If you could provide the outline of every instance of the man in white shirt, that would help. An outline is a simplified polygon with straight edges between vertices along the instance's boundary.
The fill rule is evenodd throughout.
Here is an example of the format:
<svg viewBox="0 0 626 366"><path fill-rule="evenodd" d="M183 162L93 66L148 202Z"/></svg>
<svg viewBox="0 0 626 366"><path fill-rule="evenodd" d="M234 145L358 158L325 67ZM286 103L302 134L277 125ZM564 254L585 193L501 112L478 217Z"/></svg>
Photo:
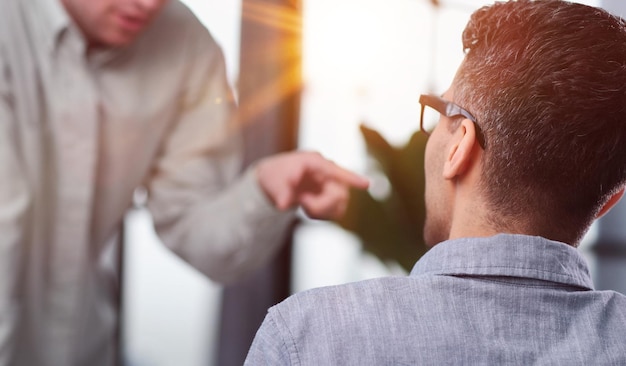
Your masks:
<svg viewBox="0 0 626 366"><path fill-rule="evenodd" d="M222 53L214 40L188 9L175 0L2 0L0 19L0 177L0 269L0 365L109 365L113 363L113 336L117 315L113 300L117 285L115 271L107 270L106 255L117 238L121 221L136 187L144 185L149 191L148 205L161 239L169 248L214 280L228 283L264 263L274 253L297 205L316 218L331 218L343 214L350 186L365 188L368 182L313 153L295 152L264 159L240 176L241 140L233 122L234 102L226 80Z"/></svg>

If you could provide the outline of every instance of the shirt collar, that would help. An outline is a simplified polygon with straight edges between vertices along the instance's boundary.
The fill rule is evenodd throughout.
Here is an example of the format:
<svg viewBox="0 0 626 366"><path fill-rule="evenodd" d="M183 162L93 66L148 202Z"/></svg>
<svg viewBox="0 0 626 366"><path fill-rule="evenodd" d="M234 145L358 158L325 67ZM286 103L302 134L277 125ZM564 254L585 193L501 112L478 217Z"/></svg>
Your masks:
<svg viewBox="0 0 626 366"><path fill-rule="evenodd" d="M87 46L87 42L78 27L71 18L62 4L60 0L27 0L31 6L30 10L34 16L31 18L35 20L35 27L39 37L45 45L47 50L52 53L56 51L64 32L69 30L76 35L71 43L71 47L76 48L76 51L82 53L86 52ZM126 48L104 48L94 51L91 56L92 61L96 64L104 64L126 50Z"/></svg>
<svg viewBox="0 0 626 366"><path fill-rule="evenodd" d="M36 20L36 27L40 37L48 49L48 50L53 51L62 32L70 26L71 20L60 0L31 0L27 2L31 5L30 12L35 15L31 18Z"/></svg>
<svg viewBox="0 0 626 366"><path fill-rule="evenodd" d="M560 283L589 289L593 289L593 285L586 262L578 250L566 244L538 237L508 234L501 234L488 238L465 238L446 241L436 245L423 256L416 264L411 272L411 276L416 276L429 274L452 275L503 276L523 277Z"/></svg>

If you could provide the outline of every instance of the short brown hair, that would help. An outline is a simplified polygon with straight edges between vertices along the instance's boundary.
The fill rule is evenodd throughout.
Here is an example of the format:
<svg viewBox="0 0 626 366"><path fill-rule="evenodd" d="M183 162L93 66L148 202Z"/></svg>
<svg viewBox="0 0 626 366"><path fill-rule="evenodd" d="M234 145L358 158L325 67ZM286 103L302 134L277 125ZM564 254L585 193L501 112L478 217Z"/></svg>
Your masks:
<svg viewBox="0 0 626 366"><path fill-rule="evenodd" d="M472 112L483 130L486 141L481 186L490 206L492 223L505 227L513 222L532 228L535 234L576 245L584 234L604 203L626 183L626 24L623 20L600 9L564 1L546 0L535 1L521 0L494 4L480 9L473 14L463 34L463 41L466 57L455 79L455 101Z"/></svg>

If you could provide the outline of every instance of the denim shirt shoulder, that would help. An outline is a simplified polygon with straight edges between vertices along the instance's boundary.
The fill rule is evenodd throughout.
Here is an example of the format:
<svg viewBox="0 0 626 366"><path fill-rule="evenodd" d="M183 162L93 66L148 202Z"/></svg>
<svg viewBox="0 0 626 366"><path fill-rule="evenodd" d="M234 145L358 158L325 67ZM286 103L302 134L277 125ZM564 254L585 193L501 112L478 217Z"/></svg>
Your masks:
<svg viewBox="0 0 626 366"><path fill-rule="evenodd" d="M270 309L251 347L246 364L299 365L496 365L503 364L532 365L626 365L626 343L620 341L626 337L626 296L610 291L593 291L589 271L584 259L576 249L565 244L536 237L506 234L487 238L451 240L438 244L419 260L409 276L380 278L300 292Z"/></svg>

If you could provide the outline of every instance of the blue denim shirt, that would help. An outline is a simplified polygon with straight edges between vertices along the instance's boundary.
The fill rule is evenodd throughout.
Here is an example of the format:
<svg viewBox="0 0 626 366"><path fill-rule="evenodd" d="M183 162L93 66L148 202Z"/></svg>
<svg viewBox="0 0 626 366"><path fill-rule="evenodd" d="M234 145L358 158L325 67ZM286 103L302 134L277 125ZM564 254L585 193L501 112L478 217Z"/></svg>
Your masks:
<svg viewBox="0 0 626 366"><path fill-rule="evenodd" d="M574 247L537 237L502 234L488 238L470 238L446 241L437 245L419 260L409 276L382 278L337 286L315 289L296 294L270 309L254 340L245 365L569 365L626 365L626 297L613 291L594 291L586 262Z"/></svg>

